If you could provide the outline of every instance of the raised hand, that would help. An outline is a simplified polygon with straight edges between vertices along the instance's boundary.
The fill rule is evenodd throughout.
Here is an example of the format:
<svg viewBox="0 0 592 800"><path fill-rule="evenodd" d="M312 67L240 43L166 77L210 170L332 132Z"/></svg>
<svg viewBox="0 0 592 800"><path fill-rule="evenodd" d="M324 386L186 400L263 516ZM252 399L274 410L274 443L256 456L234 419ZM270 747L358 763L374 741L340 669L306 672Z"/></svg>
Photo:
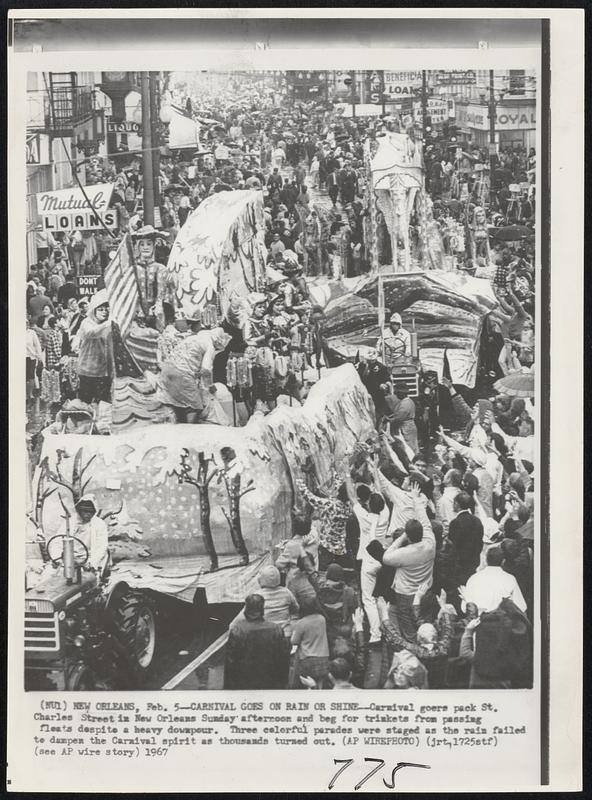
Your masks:
<svg viewBox="0 0 592 800"><path fill-rule="evenodd" d="M300 676L300 681L303 685L309 689L315 689L317 688L315 679L311 677L307 676Z"/></svg>
<svg viewBox="0 0 592 800"><path fill-rule="evenodd" d="M421 490L420 485L415 481L411 481L409 489L409 493L413 498L415 500L420 498L421 494Z"/></svg>

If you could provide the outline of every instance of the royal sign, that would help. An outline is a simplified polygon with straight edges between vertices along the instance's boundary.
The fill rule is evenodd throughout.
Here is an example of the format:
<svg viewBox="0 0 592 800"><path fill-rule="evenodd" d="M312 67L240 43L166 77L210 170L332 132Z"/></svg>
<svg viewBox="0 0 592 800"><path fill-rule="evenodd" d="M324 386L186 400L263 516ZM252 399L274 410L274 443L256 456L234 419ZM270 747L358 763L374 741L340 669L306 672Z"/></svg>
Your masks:
<svg viewBox="0 0 592 800"><path fill-rule="evenodd" d="M536 128L536 106L509 106L497 105L496 112L495 130L499 131L508 130L530 130ZM473 104L463 105L456 103L456 123L464 128L471 128L481 130L489 130L488 106Z"/></svg>
<svg viewBox="0 0 592 800"><path fill-rule="evenodd" d="M95 230L100 229L104 226L110 229L117 228L117 213L115 209L109 207L113 188L113 184L107 183L84 187L85 195L80 188L75 188L37 193L36 198L38 212L45 230L54 231Z"/></svg>

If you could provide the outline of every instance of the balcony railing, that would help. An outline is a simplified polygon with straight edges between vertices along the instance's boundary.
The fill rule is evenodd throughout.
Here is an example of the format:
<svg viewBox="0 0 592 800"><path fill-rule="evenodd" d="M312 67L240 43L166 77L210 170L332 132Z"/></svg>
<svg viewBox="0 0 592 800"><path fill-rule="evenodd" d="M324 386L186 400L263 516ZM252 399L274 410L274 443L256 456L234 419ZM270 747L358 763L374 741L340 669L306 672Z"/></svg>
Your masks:
<svg viewBox="0 0 592 800"><path fill-rule="evenodd" d="M66 86L52 86L51 103L49 99L46 106L47 116L47 126L50 131L55 134L71 132L74 127L81 124L91 118L93 114L98 108L93 87L89 86L76 87Z"/></svg>

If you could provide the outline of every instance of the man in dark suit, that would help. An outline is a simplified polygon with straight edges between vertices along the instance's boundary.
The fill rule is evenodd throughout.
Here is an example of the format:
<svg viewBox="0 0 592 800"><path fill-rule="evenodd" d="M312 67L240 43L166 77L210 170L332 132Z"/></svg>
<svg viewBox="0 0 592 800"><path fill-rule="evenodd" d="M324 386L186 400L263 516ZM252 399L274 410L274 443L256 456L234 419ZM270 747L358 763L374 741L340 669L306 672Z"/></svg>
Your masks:
<svg viewBox="0 0 592 800"><path fill-rule="evenodd" d="M465 585L469 577L475 573L479 565L483 542L483 526L481 522L471 511L472 499L468 493L460 492L454 500L454 508L458 515L449 524L449 538L455 546L458 558L458 573L460 585Z"/></svg>
<svg viewBox="0 0 592 800"><path fill-rule="evenodd" d="M224 673L224 688L249 690L260 689L285 689L288 683L289 657L290 645L280 626L264 619L264 598L256 593L246 597L244 609L244 618L231 625L226 650Z"/></svg>
<svg viewBox="0 0 592 800"><path fill-rule="evenodd" d="M358 375L373 400L378 421L385 411L384 404L385 391L382 387L389 381L390 377L389 371L386 366L379 361L376 349L372 349L367 353L365 361L360 362L357 366Z"/></svg>

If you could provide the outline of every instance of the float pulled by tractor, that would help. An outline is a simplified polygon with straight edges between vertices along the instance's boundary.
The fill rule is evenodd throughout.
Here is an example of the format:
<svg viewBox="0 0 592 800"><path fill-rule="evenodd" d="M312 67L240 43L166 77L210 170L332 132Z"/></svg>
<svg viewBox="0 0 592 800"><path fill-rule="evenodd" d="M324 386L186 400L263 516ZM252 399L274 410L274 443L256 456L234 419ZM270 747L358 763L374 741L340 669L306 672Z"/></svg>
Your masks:
<svg viewBox="0 0 592 800"><path fill-rule="evenodd" d="M208 604L243 603L245 596L258 588L257 575L273 561L276 546L291 535L292 515L305 513L306 504L297 487L298 480L310 481L312 473L321 491L331 491L337 467L357 443L374 435L372 404L352 365L345 364L327 373L313 388L302 407L279 406L267 416L255 415L242 427L159 423L136 426L110 436L45 432L39 466L35 469L30 516L24 627L26 686L30 689L138 688L149 675L158 645L159 632L170 598L187 603L202 620ZM75 504L88 491L95 496L98 513L108 525L110 561L102 570L89 569L87 549L70 533Z"/></svg>

